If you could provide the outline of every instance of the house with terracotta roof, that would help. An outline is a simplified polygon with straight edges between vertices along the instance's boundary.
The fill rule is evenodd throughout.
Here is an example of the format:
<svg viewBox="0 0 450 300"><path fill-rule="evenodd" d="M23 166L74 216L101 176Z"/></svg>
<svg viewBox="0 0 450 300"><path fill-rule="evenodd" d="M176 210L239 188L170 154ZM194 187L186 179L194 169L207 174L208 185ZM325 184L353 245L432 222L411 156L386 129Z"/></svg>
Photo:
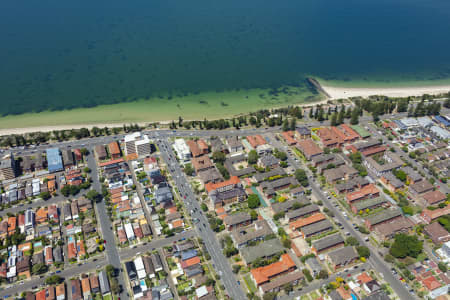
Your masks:
<svg viewBox="0 0 450 300"><path fill-rule="evenodd" d="M432 291L436 289L441 287L441 285L439 281L433 276L430 276L422 280L423 285L430 291Z"/></svg>
<svg viewBox="0 0 450 300"><path fill-rule="evenodd" d="M88 300L91 294L90 282L89 277L86 277L81 279L81 283L83 298Z"/></svg>
<svg viewBox="0 0 450 300"><path fill-rule="evenodd" d="M380 192L377 187L373 184L370 184L363 187L359 190L346 194L346 199L347 203L351 204L366 199L379 197L380 193Z"/></svg>
<svg viewBox="0 0 450 300"><path fill-rule="evenodd" d="M294 137L294 132L292 131L286 131L281 133L282 136L288 145L291 146L295 145L297 142Z"/></svg>
<svg viewBox="0 0 450 300"><path fill-rule="evenodd" d="M17 218L13 216L12 216L8 218L8 224L7 222L8 228L8 235L13 235L15 233L17 224Z"/></svg>
<svg viewBox="0 0 450 300"><path fill-rule="evenodd" d="M425 209L422 211L421 216L424 221L429 224L430 223L440 217L445 215L450 214L450 205L447 205L446 207L433 210Z"/></svg>
<svg viewBox="0 0 450 300"><path fill-rule="evenodd" d="M57 285L55 289L55 294L57 298L57 300L63 300L67 297L65 297L66 293L65 285L66 284L62 283L58 285Z"/></svg>
<svg viewBox="0 0 450 300"><path fill-rule="evenodd" d="M263 145L267 143L265 139L260 135L256 135L252 136L247 136L246 138L252 148L256 149L259 146Z"/></svg>
<svg viewBox="0 0 450 300"><path fill-rule="evenodd" d="M120 148L117 142L118 141L114 141L108 144L108 148L111 159L119 159L121 157L121 153Z"/></svg>
<svg viewBox="0 0 450 300"><path fill-rule="evenodd" d="M209 170L210 169L214 168L214 165L210 159L208 155L200 155L202 156L194 157L191 160L191 161L194 168L197 174L200 172Z"/></svg>
<svg viewBox="0 0 450 300"><path fill-rule="evenodd" d="M323 150L311 139L305 139L299 141L296 146L298 150L302 152L305 157L309 160L313 157L318 155L323 154Z"/></svg>
<svg viewBox="0 0 450 300"><path fill-rule="evenodd" d="M424 233L428 235L432 240L434 244L439 245L446 242L450 240L450 233L438 222L434 222L424 227Z"/></svg>
<svg viewBox="0 0 450 300"><path fill-rule="evenodd" d="M204 154L200 149L196 141L192 140L187 140L186 143L189 148L192 155L192 157L198 157Z"/></svg>
<svg viewBox="0 0 450 300"><path fill-rule="evenodd" d="M209 152L209 147L205 140L201 139L199 139L198 141L197 139L197 144L201 152L201 153L206 154L210 153Z"/></svg>
<svg viewBox="0 0 450 300"><path fill-rule="evenodd" d="M310 217L303 218L296 220L295 221L290 223L289 226L292 230L298 230L305 226L313 224L321 221L326 219L326 217L321 213L315 213L315 214L308 216Z"/></svg>
<svg viewBox="0 0 450 300"><path fill-rule="evenodd" d="M228 204L232 203L236 201L242 201L246 199L246 194L244 189L237 176L233 176L228 180L215 183L210 182L205 185L205 188L208 193L209 197L215 208L221 207Z"/></svg>
<svg viewBox="0 0 450 300"><path fill-rule="evenodd" d="M337 130L333 130L327 127L322 127L324 128L320 128L317 132L317 135L320 137L322 145L327 148L331 148L340 147L344 142L344 140L340 138L340 136L336 134Z"/></svg>
<svg viewBox="0 0 450 300"><path fill-rule="evenodd" d="M278 262L273 263L269 265L253 269L250 271L252 275L254 281L257 286L258 287L269 282L274 279L281 275L294 271L296 268L296 266L289 254L283 254Z"/></svg>
<svg viewBox="0 0 450 300"><path fill-rule="evenodd" d="M35 294L35 299L38 300L46 300L46 293L45 289L43 289L39 291Z"/></svg>
<svg viewBox="0 0 450 300"><path fill-rule="evenodd" d="M197 256L196 256L189 259L182 261L181 262L181 267L184 269L200 264L200 258Z"/></svg>

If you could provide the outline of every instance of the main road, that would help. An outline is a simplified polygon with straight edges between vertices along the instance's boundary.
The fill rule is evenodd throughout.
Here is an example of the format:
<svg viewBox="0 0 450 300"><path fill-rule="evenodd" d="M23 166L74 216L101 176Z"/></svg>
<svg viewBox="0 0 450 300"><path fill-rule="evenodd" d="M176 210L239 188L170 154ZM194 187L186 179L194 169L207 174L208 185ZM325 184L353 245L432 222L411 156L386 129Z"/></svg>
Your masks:
<svg viewBox="0 0 450 300"><path fill-rule="evenodd" d="M202 212L194 194L184 174L181 169L169 142L165 139L158 139L158 144L162 157L167 164L170 172L184 202L188 211L190 211L192 217L199 220L195 222L197 233L202 239L213 261L213 266L218 274L219 274L224 285L226 293L234 300L246 299L246 297L239 285L235 276L227 260L223 254L220 246L216 238L215 233L211 230L207 219Z"/></svg>

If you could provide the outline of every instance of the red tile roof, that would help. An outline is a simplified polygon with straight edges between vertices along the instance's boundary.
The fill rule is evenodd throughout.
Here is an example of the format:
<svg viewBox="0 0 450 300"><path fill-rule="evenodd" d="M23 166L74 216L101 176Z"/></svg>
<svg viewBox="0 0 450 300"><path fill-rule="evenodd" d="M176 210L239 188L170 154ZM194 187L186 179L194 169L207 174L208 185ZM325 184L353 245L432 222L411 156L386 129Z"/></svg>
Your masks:
<svg viewBox="0 0 450 300"><path fill-rule="evenodd" d="M306 218L302 218L294 221L290 223L289 227L293 230L295 230L303 227L308 225L316 223L325 219L325 216L321 213L316 213Z"/></svg>
<svg viewBox="0 0 450 300"><path fill-rule="evenodd" d="M440 190L436 190L434 191L430 191L424 194L423 197L428 203L428 204L432 205L446 200L446 195L439 191Z"/></svg>
<svg viewBox="0 0 450 300"><path fill-rule="evenodd" d="M290 254L283 254L280 261L273 263L269 265L250 270L257 285L260 285L266 282L270 281L270 279L276 276L286 272L295 267L295 264L289 255Z"/></svg>
<svg viewBox="0 0 450 300"><path fill-rule="evenodd" d="M109 142L108 147L109 151L111 155L120 155L120 149L118 143L115 141L110 143Z"/></svg>
<svg viewBox="0 0 450 300"><path fill-rule="evenodd" d="M205 187L208 193L214 190L231 185L235 185L239 183L240 181L238 177L237 176L233 176L228 180L216 183L214 183L210 182L205 185Z"/></svg>
<svg viewBox="0 0 450 300"><path fill-rule="evenodd" d="M426 287L428 290L432 291L440 287L441 287L441 285L437 279L433 276L431 276L427 278L422 280L422 282Z"/></svg>
<svg viewBox="0 0 450 300"><path fill-rule="evenodd" d="M368 197L368 196L373 195L379 194L379 191L377 187L373 184L370 184L365 186L359 190L349 193L346 196L347 202L351 202Z"/></svg>
<svg viewBox="0 0 450 300"><path fill-rule="evenodd" d="M196 265L200 263L200 258L197 256L191 258L181 262L181 267L184 269L189 267L192 266Z"/></svg>

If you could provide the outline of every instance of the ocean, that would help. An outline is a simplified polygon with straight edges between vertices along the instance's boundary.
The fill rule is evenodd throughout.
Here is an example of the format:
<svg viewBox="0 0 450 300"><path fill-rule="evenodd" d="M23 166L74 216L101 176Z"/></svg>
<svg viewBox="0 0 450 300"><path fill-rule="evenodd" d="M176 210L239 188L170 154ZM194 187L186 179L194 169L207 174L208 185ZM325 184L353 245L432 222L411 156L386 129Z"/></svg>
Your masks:
<svg viewBox="0 0 450 300"><path fill-rule="evenodd" d="M305 78L309 76L339 85L359 86L366 85L412 84L416 81L427 82L450 82L450 1L446 0L329 0L235 1L200 0L194 1L168 0L138 0L18 1L6 0L0 2L0 114L4 115L69 109L135 101L170 102L173 98L182 99L205 93L223 93L262 89L268 92L260 97L271 97L276 102L281 87L299 88L298 99L314 97L314 93L305 85ZM221 100L222 107L229 104Z"/></svg>

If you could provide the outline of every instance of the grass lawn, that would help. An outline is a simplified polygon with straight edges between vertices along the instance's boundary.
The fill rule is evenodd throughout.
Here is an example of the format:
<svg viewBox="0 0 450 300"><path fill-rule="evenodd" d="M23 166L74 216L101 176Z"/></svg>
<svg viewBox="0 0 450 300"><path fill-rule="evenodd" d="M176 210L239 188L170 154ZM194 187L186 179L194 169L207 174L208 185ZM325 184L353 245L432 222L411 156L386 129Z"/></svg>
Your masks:
<svg viewBox="0 0 450 300"><path fill-rule="evenodd" d="M318 291L314 291L309 294L312 299L315 300L319 298L320 297L318 293L316 292Z"/></svg>
<svg viewBox="0 0 450 300"><path fill-rule="evenodd" d="M310 298L306 295L302 295L300 299L301 300L309 300Z"/></svg>
<svg viewBox="0 0 450 300"><path fill-rule="evenodd" d="M246 284L249 291L252 292L256 292L256 290L257 290L255 285L251 278L250 279L250 274L246 274L248 275L244 276L244 280Z"/></svg>
<svg viewBox="0 0 450 300"><path fill-rule="evenodd" d="M107 294L109 295L103 296L103 300L112 300L111 294Z"/></svg>

